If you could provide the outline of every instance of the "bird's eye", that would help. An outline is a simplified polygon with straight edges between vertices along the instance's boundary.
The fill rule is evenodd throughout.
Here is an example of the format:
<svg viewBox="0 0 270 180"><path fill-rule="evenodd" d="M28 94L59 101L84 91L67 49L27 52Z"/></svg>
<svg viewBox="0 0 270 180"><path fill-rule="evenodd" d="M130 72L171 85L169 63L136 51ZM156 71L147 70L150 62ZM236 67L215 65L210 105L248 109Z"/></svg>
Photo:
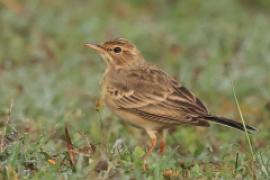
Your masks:
<svg viewBox="0 0 270 180"><path fill-rule="evenodd" d="M112 50L116 53L119 53L123 50L119 47L116 47Z"/></svg>

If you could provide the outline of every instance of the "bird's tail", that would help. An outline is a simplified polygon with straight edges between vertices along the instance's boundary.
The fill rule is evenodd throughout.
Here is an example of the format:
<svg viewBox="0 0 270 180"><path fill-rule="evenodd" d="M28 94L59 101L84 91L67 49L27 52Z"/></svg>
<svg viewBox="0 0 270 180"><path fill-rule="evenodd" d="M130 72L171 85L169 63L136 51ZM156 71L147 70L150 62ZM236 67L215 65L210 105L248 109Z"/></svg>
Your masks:
<svg viewBox="0 0 270 180"><path fill-rule="evenodd" d="M224 125L235 128L240 130L245 131L245 129L243 124L234 120L223 117L208 115L204 116L201 116L200 118L211 121ZM246 131L247 129L248 133L252 133L256 131L256 128L253 127L248 125L245 125L246 127Z"/></svg>

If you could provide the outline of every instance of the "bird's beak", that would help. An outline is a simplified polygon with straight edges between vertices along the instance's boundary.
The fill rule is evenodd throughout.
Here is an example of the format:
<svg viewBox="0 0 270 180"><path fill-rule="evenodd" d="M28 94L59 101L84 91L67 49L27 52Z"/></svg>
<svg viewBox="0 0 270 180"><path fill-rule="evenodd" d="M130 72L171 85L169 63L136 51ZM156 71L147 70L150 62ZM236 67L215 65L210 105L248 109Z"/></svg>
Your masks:
<svg viewBox="0 0 270 180"><path fill-rule="evenodd" d="M88 47L95 50L100 53L105 53L106 51L105 50L101 45L92 43L87 43L83 44L87 47Z"/></svg>

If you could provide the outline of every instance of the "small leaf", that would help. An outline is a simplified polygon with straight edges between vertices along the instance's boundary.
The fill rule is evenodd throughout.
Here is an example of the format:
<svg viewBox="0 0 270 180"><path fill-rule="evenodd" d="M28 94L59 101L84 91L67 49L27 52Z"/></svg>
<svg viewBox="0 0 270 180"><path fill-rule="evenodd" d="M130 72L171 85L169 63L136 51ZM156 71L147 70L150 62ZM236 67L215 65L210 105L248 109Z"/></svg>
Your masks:
<svg viewBox="0 0 270 180"><path fill-rule="evenodd" d="M52 159L48 159L48 161L47 159L48 163L52 164L50 165L55 165L56 163L56 161Z"/></svg>
<svg viewBox="0 0 270 180"><path fill-rule="evenodd" d="M137 159L141 159L145 153L145 152L141 147L137 146L134 150L132 156L133 154L133 158L136 160Z"/></svg>

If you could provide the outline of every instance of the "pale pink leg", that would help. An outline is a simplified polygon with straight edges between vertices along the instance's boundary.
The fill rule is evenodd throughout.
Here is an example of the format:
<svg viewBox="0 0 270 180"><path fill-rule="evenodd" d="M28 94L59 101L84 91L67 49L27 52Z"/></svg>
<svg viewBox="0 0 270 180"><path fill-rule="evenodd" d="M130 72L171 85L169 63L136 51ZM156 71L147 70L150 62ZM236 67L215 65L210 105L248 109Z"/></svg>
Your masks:
<svg viewBox="0 0 270 180"><path fill-rule="evenodd" d="M144 157L144 162L143 169L146 170L147 170L147 165L146 160L149 155L151 155L151 154L157 143L157 138L155 132L156 131L150 130L146 130L147 134L149 135L151 140L151 144L148 149L147 152Z"/></svg>
<svg viewBox="0 0 270 180"><path fill-rule="evenodd" d="M160 143L159 150L159 154L162 155L164 153L166 146L165 134L165 130L164 129L161 133Z"/></svg>

